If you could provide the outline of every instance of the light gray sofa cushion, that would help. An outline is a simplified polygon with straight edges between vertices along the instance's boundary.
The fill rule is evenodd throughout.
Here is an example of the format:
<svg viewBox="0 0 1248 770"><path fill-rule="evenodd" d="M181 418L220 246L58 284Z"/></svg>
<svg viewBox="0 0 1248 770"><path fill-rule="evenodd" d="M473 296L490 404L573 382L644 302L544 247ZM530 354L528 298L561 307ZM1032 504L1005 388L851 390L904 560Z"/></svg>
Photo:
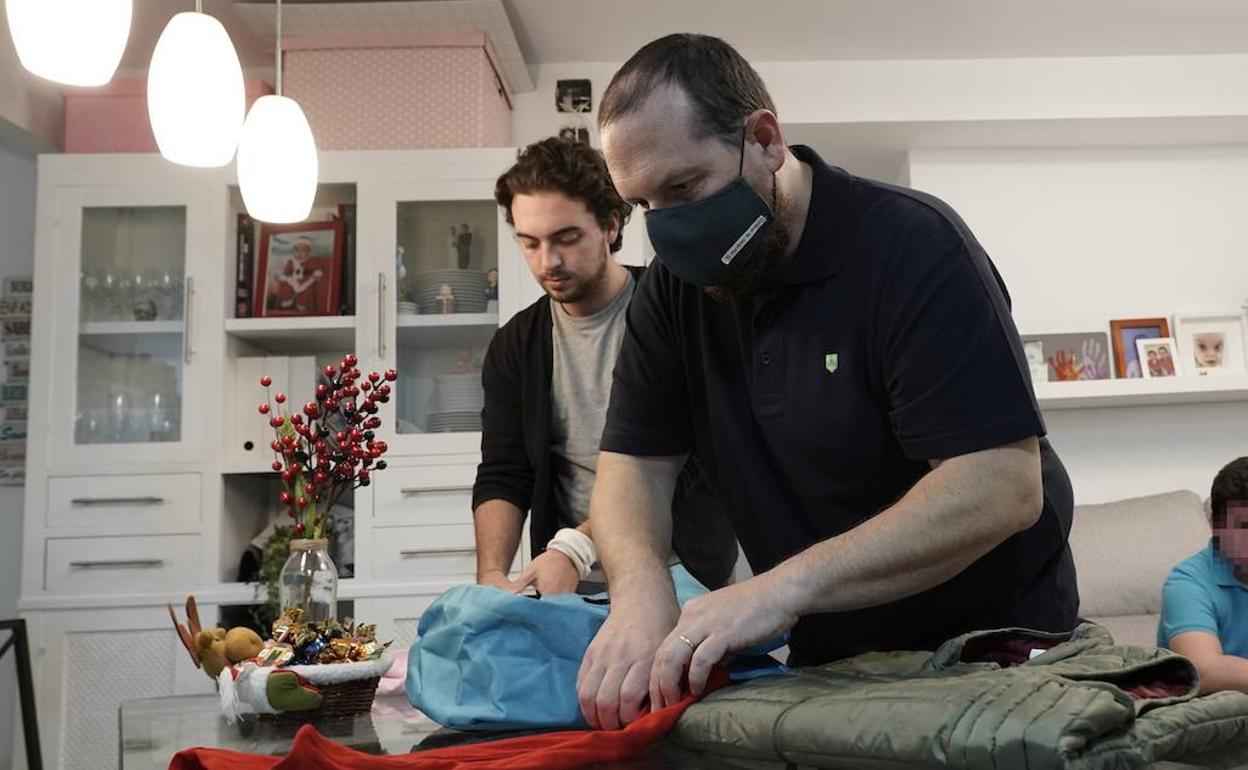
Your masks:
<svg viewBox="0 0 1248 770"><path fill-rule="evenodd" d="M1119 643L1154 645L1163 584L1173 567L1207 545L1210 535L1209 523L1201 498L1191 491L1180 491L1096 505L1084 505L1075 507L1070 543L1076 566L1081 603L1080 616L1107 625Z"/></svg>

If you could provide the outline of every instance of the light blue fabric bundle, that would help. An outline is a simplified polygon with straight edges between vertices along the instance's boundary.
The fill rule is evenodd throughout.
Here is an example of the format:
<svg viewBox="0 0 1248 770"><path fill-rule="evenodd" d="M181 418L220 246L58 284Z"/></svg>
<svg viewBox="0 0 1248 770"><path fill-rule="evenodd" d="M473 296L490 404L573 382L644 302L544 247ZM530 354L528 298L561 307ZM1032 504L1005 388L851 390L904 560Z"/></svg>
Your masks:
<svg viewBox="0 0 1248 770"><path fill-rule="evenodd" d="M492 730L549 727L586 727L577 699L575 683L584 653L609 613L605 593L589 597L570 594L535 599L484 586L470 585L452 588L437 599L421 617L417 637L410 649L405 690L412 705L443 726L464 730ZM670 568L680 605L709 591L679 565Z"/></svg>

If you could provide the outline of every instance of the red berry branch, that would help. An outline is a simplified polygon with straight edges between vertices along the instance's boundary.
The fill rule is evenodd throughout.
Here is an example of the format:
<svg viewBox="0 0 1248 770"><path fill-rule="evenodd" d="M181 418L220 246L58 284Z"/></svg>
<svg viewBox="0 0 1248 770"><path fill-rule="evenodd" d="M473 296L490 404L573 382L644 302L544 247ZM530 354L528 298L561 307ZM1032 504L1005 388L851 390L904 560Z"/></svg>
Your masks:
<svg viewBox="0 0 1248 770"><path fill-rule="evenodd" d="M258 412L267 417L276 435L270 445L276 456L271 468L281 474L282 487L278 499L294 522L295 537L320 538L325 537L330 511L347 491L370 484L371 473L386 469L386 462L381 459L389 447L374 434L382 423L377 415L380 404L388 403L397 372L391 368L382 375L374 371L365 377L357 367L358 357L348 353L337 367L329 365L324 368L322 381L317 384L315 400L305 403L298 412L283 406L288 397L283 393L267 394L273 380L268 376L260 377L260 383L266 390L266 402L259 405Z"/></svg>

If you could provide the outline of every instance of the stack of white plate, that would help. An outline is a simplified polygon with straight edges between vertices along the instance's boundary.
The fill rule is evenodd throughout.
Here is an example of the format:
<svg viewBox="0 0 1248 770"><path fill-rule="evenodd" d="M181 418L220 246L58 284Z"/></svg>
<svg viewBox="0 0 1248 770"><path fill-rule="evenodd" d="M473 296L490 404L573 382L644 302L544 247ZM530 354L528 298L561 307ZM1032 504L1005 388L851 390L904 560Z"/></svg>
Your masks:
<svg viewBox="0 0 1248 770"><path fill-rule="evenodd" d="M427 406L426 428L427 432L476 432L481 430L481 411L483 407L483 390L479 373L433 376L434 384Z"/></svg>
<svg viewBox="0 0 1248 770"><path fill-rule="evenodd" d="M441 305L438 299L442 286L449 286L455 298L454 313L482 313L486 311L486 299L485 295L488 285L485 273L480 271L452 269L440 269L419 273L411 279L412 295L418 304L420 312L426 314L441 314Z"/></svg>
<svg viewBox="0 0 1248 770"><path fill-rule="evenodd" d="M397 311L399 315L407 315L418 314L419 312L417 303L413 301L397 301Z"/></svg>

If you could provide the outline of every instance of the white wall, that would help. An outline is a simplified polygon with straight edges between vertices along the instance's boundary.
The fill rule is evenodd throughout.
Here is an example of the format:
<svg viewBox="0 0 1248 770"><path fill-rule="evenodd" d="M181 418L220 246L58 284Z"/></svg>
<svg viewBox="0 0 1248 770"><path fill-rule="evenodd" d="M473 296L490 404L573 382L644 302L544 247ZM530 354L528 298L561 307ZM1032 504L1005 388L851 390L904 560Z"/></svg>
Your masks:
<svg viewBox="0 0 1248 770"><path fill-rule="evenodd" d="M1144 149L929 151L912 153L899 174L913 186L946 198L964 215L1000 267L1014 297L1017 322L1024 334L1107 329L1110 318L1238 308L1248 294L1248 248L1236 226L1248 196L1248 145L1239 146ZM1181 118L1248 115L1248 55L923 61L755 62L771 93L783 124L807 128L864 124L1028 121L1042 127L1048 121ZM1185 487L1206 493L1213 474L1226 460L1248 453L1248 406L1244 404L1056 412L1047 415L1052 438L1071 470L1080 502L1090 502ZM590 77L595 107L620 62L573 62L538 66L535 71L536 91L515 98L512 138L521 145L556 132L562 121L553 106L556 79ZM585 117L597 144L595 112Z"/></svg>
<svg viewBox="0 0 1248 770"><path fill-rule="evenodd" d="M1248 115L1248 55L1107 57L909 61L754 62L773 98L782 123L805 124L899 121L1034 120ZM535 91L514 96L513 140L523 144L554 133L561 123L553 105L556 79L589 77L594 85L594 109L620 62L573 62L542 65L535 68ZM592 127L596 113L589 114Z"/></svg>
<svg viewBox="0 0 1248 770"><path fill-rule="evenodd" d="M34 159L13 154L0 145L0 276L32 274L36 183L36 168ZM16 604L19 595L23 510L23 487L0 487L0 618L17 618ZM10 767L11 753L8 749L12 744L16 695L14 656L11 651L0 662L0 770Z"/></svg>
<svg viewBox="0 0 1248 770"><path fill-rule="evenodd" d="M1241 229L1248 196L1248 147L1093 150L937 151L912 153L909 166L910 185L943 198L962 214L999 268L1014 299L1015 319L1022 334L1108 330L1110 319L1167 316L1180 312L1238 310L1248 296L1248 249ZM1060 411L1046 414L1052 440L1071 472L1079 502L1093 502L1186 487L1206 495L1213 476L1225 462L1248 453L1248 403Z"/></svg>

